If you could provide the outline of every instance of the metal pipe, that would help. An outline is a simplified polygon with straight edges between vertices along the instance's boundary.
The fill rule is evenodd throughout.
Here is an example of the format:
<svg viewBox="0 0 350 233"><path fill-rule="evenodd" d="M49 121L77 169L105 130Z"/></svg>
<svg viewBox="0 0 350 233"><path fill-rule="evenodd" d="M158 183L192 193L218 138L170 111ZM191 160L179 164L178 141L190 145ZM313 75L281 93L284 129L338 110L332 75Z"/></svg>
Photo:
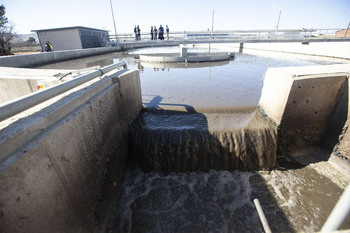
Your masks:
<svg viewBox="0 0 350 233"><path fill-rule="evenodd" d="M111 71L119 67L123 67L126 68L126 64L125 61L121 61L121 62L110 65L103 68L81 76L63 83L41 91L33 93L12 101L6 103L0 106L0 122L10 117L30 108L56 96L65 92L82 84Z"/></svg>
<svg viewBox="0 0 350 233"><path fill-rule="evenodd" d="M259 201L258 199L254 199L254 203L258 213L259 217L264 229L265 233L271 233L271 230L268 223L261 206Z"/></svg>
<svg viewBox="0 0 350 233"><path fill-rule="evenodd" d="M338 201L336 205L329 216L321 230L321 233L330 232L332 232L338 230L341 225L346 218L349 214L350 210L350 185L348 185L348 186Z"/></svg>

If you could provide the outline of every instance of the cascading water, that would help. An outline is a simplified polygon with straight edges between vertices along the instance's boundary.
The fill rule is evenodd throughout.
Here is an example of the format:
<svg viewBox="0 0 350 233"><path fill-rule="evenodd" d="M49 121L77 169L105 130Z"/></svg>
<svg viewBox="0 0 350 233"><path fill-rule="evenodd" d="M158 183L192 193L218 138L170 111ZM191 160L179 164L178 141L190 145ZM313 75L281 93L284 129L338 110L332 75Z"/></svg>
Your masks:
<svg viewBox="0 0 350 233"><path fill-rule="evenodd" d="M232 114L209 114L163 110L146 109L133 123L130 128L132 151L132 158L144 171L171 172L181 172L201 170L206 171L211 169L218 170L251 170L268 169L274 167L276 162L277 134L276 127L264 119L259 110Z"/></svg>

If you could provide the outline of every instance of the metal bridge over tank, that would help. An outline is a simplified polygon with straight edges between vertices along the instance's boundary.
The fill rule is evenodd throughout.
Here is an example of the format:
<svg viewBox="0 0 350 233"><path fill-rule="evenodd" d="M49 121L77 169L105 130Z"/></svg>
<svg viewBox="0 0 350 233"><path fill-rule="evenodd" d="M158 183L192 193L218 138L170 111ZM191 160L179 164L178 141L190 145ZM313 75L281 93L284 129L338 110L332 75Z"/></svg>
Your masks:
<svg viewBox="0 0 350 233"><path fill-rule="evenodd" d="M117 38L117 44L126 48L133 47L156 46L169 46L181 44L219 43L272 43L295 42L300 42L306 44L313 42L329 42L350 41L350 37L346 37L346 31L339 29L302 29L296 30L254 30L216 31L211 32L209 31L193 31L171 32L168 40L165 34L165 40L152 40L149 32L141 33L141 41L135 41L135 36L133 33L125 34L110 35L110 40L114 42Z"/></svg>

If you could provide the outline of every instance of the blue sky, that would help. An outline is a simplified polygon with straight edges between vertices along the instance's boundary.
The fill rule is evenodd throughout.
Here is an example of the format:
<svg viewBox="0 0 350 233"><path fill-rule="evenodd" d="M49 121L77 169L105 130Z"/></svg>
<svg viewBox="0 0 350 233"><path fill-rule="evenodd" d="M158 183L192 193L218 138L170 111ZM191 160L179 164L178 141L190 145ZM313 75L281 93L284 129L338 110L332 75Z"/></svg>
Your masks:
<svg viewBox="0 0 350 233"><path fill-rule="evenodd" d="M279 27L281 29L322 28L345 28L350 20L350 0L215 0L175 0L171 1L165 0L112 0L113 9L118 33L131 33L135 25L140 25L142 32L149 31L151 25L159 26L168 24L171 31L196 30L206 30L211 27L213 8L214 10L214 30L237 30L260 29L271 29L275 27L277 22L277 17L272 6L276 6L282 9ZM114 31L110 5L110 0L22 0L1 0L0 3L6 7L6 15L15 27L14 31L20 34L30 33L31 30L74 26L83 26L109 30L112 35Z"/></svg>

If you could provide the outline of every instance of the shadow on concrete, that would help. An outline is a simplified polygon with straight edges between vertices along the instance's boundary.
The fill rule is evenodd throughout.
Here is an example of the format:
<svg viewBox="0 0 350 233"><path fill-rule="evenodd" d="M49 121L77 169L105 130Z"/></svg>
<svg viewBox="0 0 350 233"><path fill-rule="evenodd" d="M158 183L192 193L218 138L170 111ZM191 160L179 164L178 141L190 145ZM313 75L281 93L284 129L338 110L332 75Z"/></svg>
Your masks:
<svg viewBox="0 0 350 233"><path fill-rule="evenodd" d="M329 119L328 124L325 135L324 136L320 144L322 145L328 150L332 151L334 147L339 141L339 137L342 133L342 131L345 125L348 115L348 110L349 102L348 104L349 96L349 90L348 79L346 79L341 88L338 95L338 100L331 116Z"/></svg>

